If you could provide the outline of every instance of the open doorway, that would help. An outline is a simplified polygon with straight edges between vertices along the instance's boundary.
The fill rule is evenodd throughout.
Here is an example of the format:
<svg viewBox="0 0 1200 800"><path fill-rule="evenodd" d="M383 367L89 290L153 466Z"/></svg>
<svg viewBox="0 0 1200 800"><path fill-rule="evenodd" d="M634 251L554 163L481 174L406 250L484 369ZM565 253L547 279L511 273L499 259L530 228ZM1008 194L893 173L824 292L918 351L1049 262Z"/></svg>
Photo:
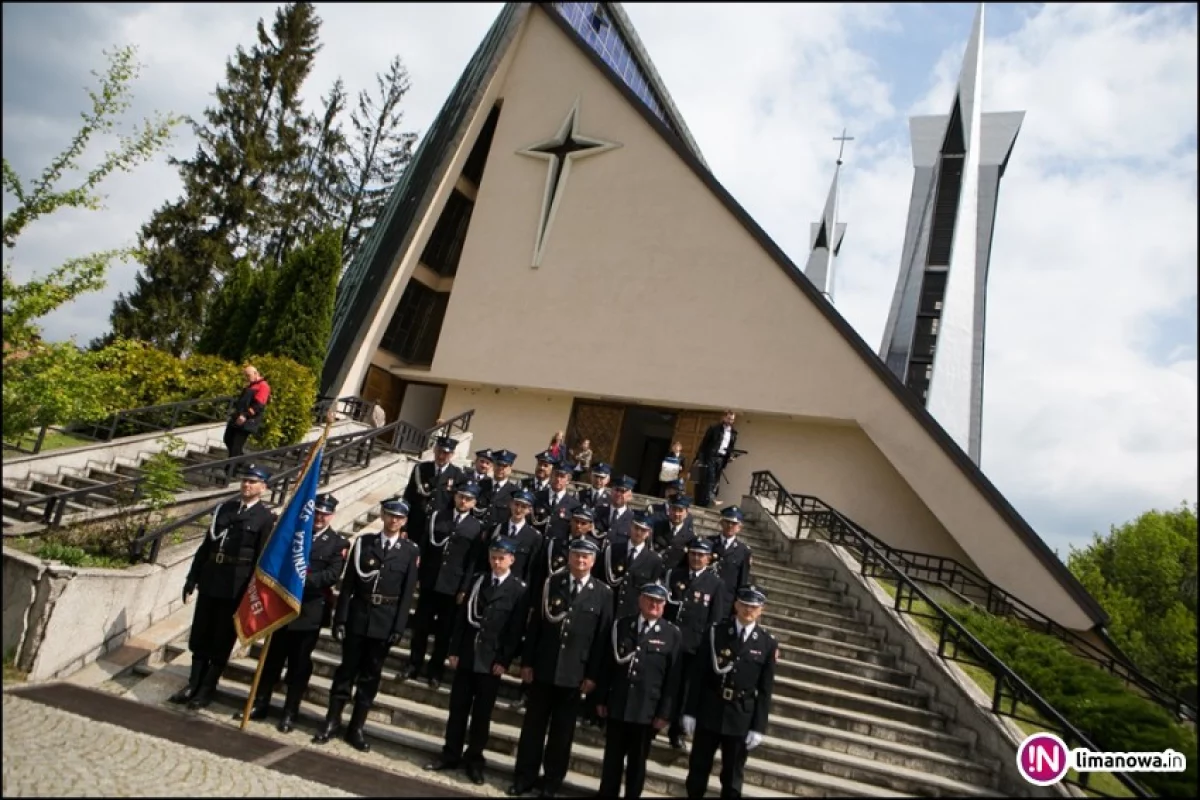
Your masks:
<svg viewBox="0 0 1200 800"><path fill-rule="evenodd" d="M641 494L655 494L657 487L657 479L663 458L669 452L675 427L676 413L669 411L632 406L628 406L625 411L613 465L615 473L624 474L636 480L634 491Z"/></svg>

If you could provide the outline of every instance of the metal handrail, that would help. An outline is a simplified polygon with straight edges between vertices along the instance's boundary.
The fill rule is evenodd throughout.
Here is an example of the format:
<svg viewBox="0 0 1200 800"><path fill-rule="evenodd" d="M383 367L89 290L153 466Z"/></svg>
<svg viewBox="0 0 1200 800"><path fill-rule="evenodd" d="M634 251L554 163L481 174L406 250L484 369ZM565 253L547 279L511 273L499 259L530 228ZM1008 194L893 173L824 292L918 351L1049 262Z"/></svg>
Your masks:
<svg viewBox="0 0 1200 800"><path fill-rule="evenodd" d="M751 496L776 497L776 509L792 506L784 513L795 513L800 518L809 515L819 519L821 524L808 526L830 531L839 526L847 533L837 544L854 546L858 551L862 576L879 577L881 571L897 584L893 607L897 612L930 618L940 623L938 653L940 658L971 664L988 670L995 680L991 712L1039 726L1054 725L1070 751L1079 746L1098 753L1101 749L1075 727L927 593L902 569L905 563L901 557L898 564L883 553L892 549L876 547L877 539L851 523L835 509L810 496L792 495L770 471L757 471L752 474ZM1119 782L1137 797L1154 796L1144 787L1124 772L1112 772ZM1032 707L1043 719L1032 719L1018 714L1017 707L1022 702ZM1089 773L1084 772L1079 781L1062 781L1100 794L1087 786ZM934 613L927 615L912 611L912 605L919 599ZM811 511L804 509L804 500L816 501L821 507ZM961 656L965 652L974 656L973 660Z"/></svg>
<svg viewBox="0 0 1200 800"><path fill-rule="evenodd" d="M322 465L322 473L318 479L319 485L326 485L333 473L337 462L351 460L354 467L369 467L376 445L386 451L421 454L438 437L468 430L475 410L470 410L426 431L399 420L381 427L328 439ZM239 495L238 491L230 491L199 511L178 518L149 532L142 531L130 544L129 557L132 564L141 561L155 563L161 548L161 542L167 535L212 513L215 507ZM299 463L273 474L267 485L271 490L270 503L278 505L286 497L294 479L299 476L304 466L304 458ZM419 440L411 434L416 431L422 446L415 450L410 449L411 442ZM305 457L313 445L309 442L292 448L302 447ZM148 544L151 551L144 556ZM212 462L209 466L224 462ZM347 458L353 452L353 459ZM237 459L227 459L232 463Z"/></svg>
<svg viewBox="0 0 1200 800"><path fill-rule="evenodd" d="M907 574L915 580L939 586L972 603L981 606L991 614L1016 618L1032 629L1054 636L1073 647L1077 654L1097 664L1172 714L1177 720L1193 722L1197 719L1197 708L1145 676L1127 659L1107 652L996 585L973 569L952 558L899 549L889 545L839 512L839 516L847 525L903 566ZM768 470L754 473L752 491L761 491L764 497L776 496L777 515L788 515L781 505L786 502L794 503L798 515L820 513L831 508L817 498L806 495L791 495ZM840 530L828 532L832 543L840 545L843 535Z"/></svg>

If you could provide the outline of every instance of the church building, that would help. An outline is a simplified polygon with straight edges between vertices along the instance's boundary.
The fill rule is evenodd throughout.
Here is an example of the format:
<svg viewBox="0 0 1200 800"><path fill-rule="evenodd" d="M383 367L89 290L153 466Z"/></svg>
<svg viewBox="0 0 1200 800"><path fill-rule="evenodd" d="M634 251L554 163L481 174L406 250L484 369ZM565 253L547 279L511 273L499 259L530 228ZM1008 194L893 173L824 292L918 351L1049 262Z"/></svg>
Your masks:
<svg viewBox="0 0 1200 800"><path fill-rule="evenodd" d="M733 501L747 491L753 470L770 470L793 492L816 496L894 547L955 558L1069 629L1084 632L1104 623L1103 611L965 452L803 273L715 179L619 3L505 4L417 150L358 258L347 268L339 292L321 390L328 395L356 394L382 402L388 417L426 425L474 408L471 430L478 446L515 450L518 469L529 470L556 430L566 431L569 447L589 438L596 458L637 479L639 492L652 492L661 458L676 440L690 463L705 429L727 409L737 411L738 447L749 452L730 464L721 498Z"/></svg>

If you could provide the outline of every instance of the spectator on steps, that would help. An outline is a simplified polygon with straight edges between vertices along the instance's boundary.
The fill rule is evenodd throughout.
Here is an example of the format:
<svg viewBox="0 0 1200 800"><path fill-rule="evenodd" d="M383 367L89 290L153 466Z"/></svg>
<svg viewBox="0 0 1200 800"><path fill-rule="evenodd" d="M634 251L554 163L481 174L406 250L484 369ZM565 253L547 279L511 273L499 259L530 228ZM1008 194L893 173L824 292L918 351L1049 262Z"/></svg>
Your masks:
<svg viewBox="0 0 1200 800"><path fill-rule="evenodd" d="M670 451L661 462L656 494L660 497L665 498L668 487L678 480L686 475L686 467L685 458L682 453L683 447L681 441L675 441Z"/></svg>
<svg viewBox="0 0 1200 800"><path fill-rule="evenodd" d="M593 454L589 439L583 439L579 444L577 448L571 452L571 459L575 466L573 480L577 481L581 480L583 473L590 470Z"/></svg>
<svg viewBox="0 0 1200 800"><path fill-rule="evenodd" d="M270 399L271 390L267 382L253 365L248 364L242 369L246 384L234 405L224 436L224 442L230 459L241 456L248 438L259 430L265 409ZM226 467L227 474L232 475L235 471L230 467Z"/></svg>
<svg viewBox="0 0 1200 800"><path fill-rule="evenodd" d="M561 430L554 434L546 451L551 454L554 458L561 462L567 460L567 450L565 445L564 434Z"/></svg>

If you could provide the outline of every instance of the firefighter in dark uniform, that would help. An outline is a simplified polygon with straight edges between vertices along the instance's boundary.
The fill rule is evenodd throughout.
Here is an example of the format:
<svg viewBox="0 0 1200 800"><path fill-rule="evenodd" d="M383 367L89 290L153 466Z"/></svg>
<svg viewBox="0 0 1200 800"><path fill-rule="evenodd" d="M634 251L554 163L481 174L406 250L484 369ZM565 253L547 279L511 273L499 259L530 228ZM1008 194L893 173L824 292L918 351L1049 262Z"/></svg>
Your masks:
<svg viewBox="0 0 1200 800"><path fill-rule="evenodd" d="M250 720L263 720L269 715L271 696L287 662L287 692L282 716L276 728L284 733L292 731L313 671L312 653L318 642L321 628L330 624L333 610L332 590L341 578L350 541L330 526L339 503L331 494L320 494L315 497L313 533L300 615L284 628L272 634Z"/></svg>
<svg viewBox="0 0 1200 800"><path fill-rule="evenodd" d="M512 467L518 455L505 449L492 450L493 468L493 482L486 509L487 513L483 520L485 530L489 531L499 522L499 517L508 513L509 504L513 495L521 489L520 482L511 477ZM477 509L482 505L478 504Z"/></svg>
<svg viewBox="0 0 1200 800"><path fill-rule="evenodd" d="M655 550L662 554L665 568L669 571L684 564L690 544L698 538L693 526L693 521L688 511L692 500L684 494L678 494L670 501L666 518L654 520L653 543Z"/></svg>
<svg viewBox="0 0 1200 800"><path fill-rule="evenodd" d="M535 498L532 523L546 539L556 538L564 541L570 536L572 512L582 504L569 490L570 479L573 471L573 465L560 462L553 467L549 487L534 494Z"/></svg>
<svg viewBox="0 0 1200 800"><path fill-rule="evenodd" d="M633 478L626 476L619 476L612 481L607 499L596 505L594 509L594 517L598 537L611 542L623 542L628 540L633 518L633 509L629 502L635 482Z"/></svg>
<svg viewBox="0 0 1200 800"><path fill-rule="evenodd" d="M752 555L751 548L737 537L745 517L737 506L728 506L721 511L721 533L708 539L713 545L712 567L724 584L727 598L734 598L741 587L751 583L751 565Z"/></svg>
<svg viewBox="0 0 1200 800"><path fill-rule="evenodd" d="M459 486L469 482L478 485L478 494L477 503L473 512L479 518L490 506L492 489L494 482L493 476L494 464L492 451L486 448L475 452L475 461L471 469L460 470Z"/></svg>
<svg viewBox="0 0 1200 800"><path fill-rule="evenodd" d="M342 641L342 659L332 679L329 708L324 724L313 739L313 743L324 744L335 734L341 722L342 712L354 689L354 707L345 737L347 742L360 751L370 750L363 734L363 727L379 687L383 664L392 646L399 641L406 626L418 576L419 548L402 533L411 509L400 498L391 498L381 504L383 528L380 533L363 534L355 541L347 556L347 566L334 617L333 634L335 641Z"/></svg>
<svg viewBox="0 0 1200 800"><path fill-rule="evenodd" d="M609 493L608 486L611 476L611 465L601 462L592 466L589 471L591 486L583 489L577 495L583 505L594 510L598 504L606 504Z"/></svg>
<svg viewBox="0 0 1200 800"><path fill-rule="evenodd" d="M683 636L682 673L676 707L669 732L671 748L679 749L683 748L681 720L684 708L686 687L692 673L692 668L704 638L710 627L726 620L730 604L724 585L709 567L712 550L711 542L703 538L697 538L688 545L687 563L669 571L666 585L670 593L666 617L679 628Z"/></svg>
<svg viewBox="0 0 1200 800"><path fill-rule="evenodd" d="M409 481L403 495L403 499L410 509L407 529L409 537L414 543L420 545L426 533L428 520L433 511L450 509L456 486L461 478L461 470L450 462L458 445L457 440L449 437L438 437L435 443L433 460L419 463L411 472Z"/></svg>
<svg viewBox="0 0 1200 800"><path fill-rule="evenodd" d="M536 463L533 475L524 478L521 482L522 487L534 495L539 491L548 487L553 467L559 463L560 459L547 451L543 451L535 456Z"/></svg>
<svg viewBox="0 0 1200 800"><path fill-rule="evenodd" d="M617 619L611 632L605 670L601 682L599 715L606 720L605 744L599 797L616 798L625 777L625 797L629 800L640 798L644 785L646 763L653 737L669 724L680 678L682 635L674 625L661 619L669 592L660 583L643 586L638 602L638 613Z"/></svg>
<svg viewBox="0 0 1200 800"><path fill-rule="evenodd" d="M423 669L426 649L430 632L434 634L434 644L427 674L430 687L436 690L441 682L458 604L463 600L474 576L482 534L480 523L473 513L480 488L472 482L458 486L453 511L434 511L430 519L428 534L423 545L419 574L420 595L415 613L409 663L405 678L411 680L419 677Z"/></svg>
<svg viewBox="0 0 1200 800"><path fill-rule="evenodd" d="M722 798L740 798L745 764L750 750L761 744L767 727L772 699L775 666L778 659L778 644L774 637L757 623L767 599L765 593L756 587L746 586L739 589L733 618L710 628L695 660L682 722L684 732L693 739L686 785L689 799L704 797L717 748L721 750L722 766L720 777Z"/></svg>
<svg viewBox="0 0 1200 800"><path fill-rule="evenodd" d="M500 515L488 538L488 547L480 548L480 557L476 563L476 573L489 571L488 550L490 543L502 538L513 539L515 548L515 558L512 570L516 576L528 585L543 548L543 538L533 527L529 520L533 506L534 499L531 493L525 490L520 490L512 496L507 512Z"/></svg>
<svg viewBox="0 0 1200 800"><path fill-rule="evenodd" d="M544 774L541 797L556 797L567 772L577 719L584 697L595 690L608 651L613 620L613 597L610 587L590 575L600 548L591 537L583 533L571 539L568 568L552 574L531 601L536 607L526 638L522 656L522 682L530 688L516 759L513 784L506 792L512 797L532 791L544 763ZM589 511L581 508L576 511L576 522Z"/></svg>
<svg viewBox="0 0 1200 800"><path fill-rule="evenodd" d="M665 575L662 559L653 549L649 542L650 524L643 511L635 511L629 539L625 541L606 540L598 565L599 575L614 590L615 602L614 616L618 618L635 614L639 603L639 590L642 585L661 581Z"/></svg>
<svg viewBox="0 0 1200 800"><path fill-rule="evenodd" d="M677 479L664 484L664 499L662 502L652 503L648 504L647 510L650 515L655 521L669 519L669 513L668 512L671 501L680 495L684 494L685 488L685 483L683 479Z"/></svg>
<svg viewBox="0 0 1200 800"><path fill-rule="evenodd" d="M171 703L186 704L192 710L207 707L214 698L217 684L230 656L237 637L234 616L255 569L258 558L275 524L274 514L260 501L271 475L264 469L251 465L241 480L241 497L221 503L214 511L212 522L195 555L183 588L183 597L185 604L192 592L199 590L188 645L193 657L188 684L169 698Z"/></svg>
<svg viewBox="0 0 1200 800"><path fill-rule="evenodd" d="M490 730L491 718L502 676L520 651L527 614L528 594L526 584L513 573L515 542L506 536L493 541L489 549L490 570L476 578L469 595L460 607L451 642L450 667L455 670L444 745L440 757L426 766L426 770L437 771L455 768L463 762L470 780L477 785L483 784L484 750Z"/></svg>
<svg viewBox="0 0 1200 800"><path fill-rule="evenodd" d="M542 555L538 563L539 569L533 572L534 580L530 585L541 586L547 578L567 568L569 564L569 549L578 539L586 539L596 544L598 554L601 544L593 535L592 511L581 505L572 512L570 537L563 539L549 539L544 541Z"/></svg>

